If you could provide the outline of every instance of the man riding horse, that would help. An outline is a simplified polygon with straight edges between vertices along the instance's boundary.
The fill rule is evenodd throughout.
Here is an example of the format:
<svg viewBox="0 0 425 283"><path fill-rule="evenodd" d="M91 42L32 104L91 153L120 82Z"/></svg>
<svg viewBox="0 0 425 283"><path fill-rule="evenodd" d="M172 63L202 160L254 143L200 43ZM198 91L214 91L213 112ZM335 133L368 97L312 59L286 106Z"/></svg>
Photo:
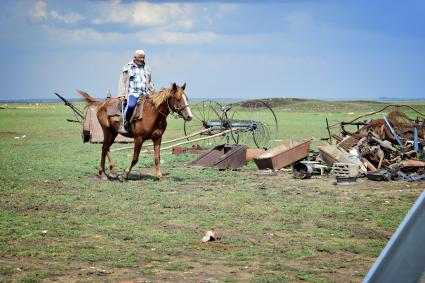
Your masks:
<svg viewBox="0 0 425 283"><path fill-rule="evenodd" d="M124 65L120 78L119 85L119 98L123 104L125 99L128 101L125 109L122 114L122 120L118 132L121 134L128 134L128 126L133 112L137 104L138 98L144 95L150 94L155 92L152 80L150 67L145 62L145 52L142 50L136 50L132 61Z"/></svg>

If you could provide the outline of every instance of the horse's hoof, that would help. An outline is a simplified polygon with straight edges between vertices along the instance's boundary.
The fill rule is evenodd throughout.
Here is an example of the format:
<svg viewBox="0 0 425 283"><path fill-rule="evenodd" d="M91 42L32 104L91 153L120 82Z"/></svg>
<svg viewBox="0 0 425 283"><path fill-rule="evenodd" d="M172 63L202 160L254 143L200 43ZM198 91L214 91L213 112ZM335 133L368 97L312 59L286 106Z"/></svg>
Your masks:
<svg viewBox="0 0 425 283"><path fill-rule="evenodd" d="M161 181L165 179L165 177L161 175L157 176L156 175L156 179L159 181Z"/></svg>
<svg viewBox="0 0 425 283"><path fill-rule="evenodd" d="M108 180L108 176L105 174L103 173L98 176L102 181L107 181Z"/></svg>
<svg viewBox="0 0 425 283"><path fill-rule="evenodd" d="M109 180L116 180L120 177L116 174L110 174L108 177Z"/></svg>
<svg viewBox="0 0 425 283"><path fill-rule="evenodd" d="M121 183L128 180L127 178L122 175L118 175L117 177L118 179Z"/></svg>

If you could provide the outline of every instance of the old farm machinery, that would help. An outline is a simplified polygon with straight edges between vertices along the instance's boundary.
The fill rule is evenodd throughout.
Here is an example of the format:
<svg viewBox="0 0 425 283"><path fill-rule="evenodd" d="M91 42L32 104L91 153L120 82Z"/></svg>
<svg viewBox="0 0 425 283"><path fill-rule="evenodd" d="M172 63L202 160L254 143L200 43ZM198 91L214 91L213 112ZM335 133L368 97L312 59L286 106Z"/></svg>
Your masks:
<svg viewBox="0 0 425 283"><path fill-rule="evenodd" d="M192 110L194 118L193 120L184 124L184 134L188 141L193 140L197 140L203 144L209 146L225 143L245 144L250 147L267 148L272 144L276 137L278 130L277 118L272 108L265 102L261 100L230 104L222 104L218 102L208 101L203 101L192 106Z"/></svg>

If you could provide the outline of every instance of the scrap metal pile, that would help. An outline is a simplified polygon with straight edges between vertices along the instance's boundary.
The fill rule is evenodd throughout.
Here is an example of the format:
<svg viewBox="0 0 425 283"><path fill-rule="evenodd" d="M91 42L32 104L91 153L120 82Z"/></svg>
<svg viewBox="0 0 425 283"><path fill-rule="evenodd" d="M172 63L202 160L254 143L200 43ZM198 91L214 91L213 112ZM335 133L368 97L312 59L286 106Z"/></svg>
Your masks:
<svg viewBox="0 0 425 283"><path fill-rule="evenodd" d="M370 180L395 180L402 179L411 181L418 180L425 180L425 163L423 150L425 143L424 135L425 125L424 114L409 106L403 105L389 105L378 111L361 116L349 122L341 122L334 125L328 126L329 138L337 141L336 145L319 146L320 158L328 165L333 167L335 163L356 164L359 168L359 175L367 176ZM370 120L358 122L360 118L366 117L383 111L391 106L397 107L397 111L392 112L380 119ZM420 116L415 119L411 119L404 113L398 110L403 107L407 107ZM330 128L334 127L340 125L341 135L330 135ZM348 130L347 128L353 128L354 125L358 130Z"/></svg>

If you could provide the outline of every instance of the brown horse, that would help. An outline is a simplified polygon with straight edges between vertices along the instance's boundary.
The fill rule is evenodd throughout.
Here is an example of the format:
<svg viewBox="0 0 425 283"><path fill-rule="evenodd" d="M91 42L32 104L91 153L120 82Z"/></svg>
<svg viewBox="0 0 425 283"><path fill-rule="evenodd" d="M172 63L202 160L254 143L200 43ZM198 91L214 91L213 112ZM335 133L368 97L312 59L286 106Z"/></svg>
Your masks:
<svg viewBox="0 0 425 283"><path fill-rule="evenodd" d="M170 112L174 112L187 121L192 120L192 114L187 102L187 98L184 92L186 84L179 86L173 83L171 87L162 90L148 97L144 102L143 115L142 119L135 120L132 124L134 135L134 148L133 157L130 166L125 170L120 180L126 180L133 166L137 163L143 142L147 140L152 140L154 147L154 156L156 171L156 177L161 180L162 176L160 169L160 148L162 137L167 126L167 117ZM115 165L111 157L109 150L115 139L118 134L119 122L107 115L107 106L115 101L100 101L93 98L83 91L79 91L89 105L97 105L97 117L103 131L104 137L99 172L100 178L105 179L109 178L114 179L118 177L116 173ZM105 158L107 155L110 167L110 174L105 173Z"/></svg>

